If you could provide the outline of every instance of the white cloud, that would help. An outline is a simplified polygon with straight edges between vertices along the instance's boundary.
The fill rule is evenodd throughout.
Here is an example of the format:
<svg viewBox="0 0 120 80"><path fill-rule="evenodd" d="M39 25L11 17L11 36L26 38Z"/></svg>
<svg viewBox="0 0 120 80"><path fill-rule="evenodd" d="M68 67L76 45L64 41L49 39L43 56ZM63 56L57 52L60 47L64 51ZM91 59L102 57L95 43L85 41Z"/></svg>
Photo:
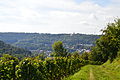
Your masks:
<svg viewBox="0 0 120 80"><path fill-rule="evenodd" d="M0 31L4 32L8 31L19 32L35 32L60 33L70 33L74 32L85 33L92 33L90 34L96 33L96 34L100 33L99 31L105 27L106 23L111 21L115 18L113 17L120 17L120 5L116 5L115 3L120 4L119 0L113 1L111 2L114 2L106 6L102 6L95 3L91 0L85 0L78 4L78 3L73 0L1 0L0 3Z"/></svg>

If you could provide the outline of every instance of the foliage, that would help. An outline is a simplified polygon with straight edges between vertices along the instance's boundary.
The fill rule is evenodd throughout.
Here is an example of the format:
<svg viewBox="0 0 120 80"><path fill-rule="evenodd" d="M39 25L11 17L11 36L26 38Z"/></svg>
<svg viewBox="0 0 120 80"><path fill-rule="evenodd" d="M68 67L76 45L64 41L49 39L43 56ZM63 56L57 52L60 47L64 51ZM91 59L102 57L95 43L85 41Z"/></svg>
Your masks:
<svg viewBox="0 0 120 80"><path fill-rule="evenodd" d="M0 54L10 54L20 58L23 56L30 56L31 54L31 52L25 49L12 46L3 42L4 41L0 41Z"/></svg>
<svg viewBox="0 0 120 80"><path fill-rule="evenodd" d="M81 68L81 70L76 73L75 74L63 79L63 80L120 80L120 58L116 58L118 59L115 59L111 64L110 61L108 61L105 63L101 65L87 65ZM90 75L91 73L92 75L93 76ZM92 76L92 79L91 78Z"/></svg>
<svg viewBox="0 0 120 80"><path fill-rule="evenodd" d="M75 50L78 49L90 49L90 48L96 39L100 38L99 37L98 35L92 35L78 34L80 33L74 34L50 34L34 33L0 33L0 40L1 40L7 43L11 44L15 46L24 48L30 50L42 50L47 51L47 50L51 51L52 49L51 45L56 41L62 41L64 44L65 48L66 48L71 52L77 51ZM82 44L84 45L81 45ZM89 45L86 45L87 44Z"/></svg>
<svg viewBox="0 0 120 80"><path fill-rule="evenodd" d="M92 56L94 60L98 60L104 62L106 62L109 58L111 62L112 61L117 57L117 54L120 48L120 19L116 19L114 23L110 23L108 24L106 29L104 30L103 31L103 35L96 41L96 45L93 49L92 52Z"/></svg>
<svg viewBox="0 0 120 80"><path fill-rule="evenodd" d="M17 79L24 80L37 80L39 78L37 72L38 72L37 68L40 66L36 63L38 62L31 58L26 58L22 60L19 64L19 65L16 66L17 70L16 71Z"/></svg>
<svg viewBox="0 0 120 80"><path fill-rule="evenodd" d="M82 52L81 58L85 60L90 60L90 58L89 58L91 54L90 52L84 52L83 54Z"/></svg>
<svg viewBox="0 0 120 80"><path fill-rule="evenodd" d="M9 55L3 55L3 57L0 57L0 68L1 80L16 80L14 79L21 80L61 80L62 78L72 74L79 70L82 66L86 65L86 61L85 61L78 57L77 58L73 56L69 57L49 57L47 58L43 61L36 57L31 58L29 57L25 58L19 62L18 59Z"/></svg>
<svg viewBox="0 0 120 80"><path fill-rule="evenodd" d="M89 75L90 69L89 71L89 66L84 66L86 67L82 67L80 71L76 73L75 74L63 79L64 80L89 80Z"/></svg>
<svg viewBox="0 0 120 80"><path fill-rule="evenodd" d="M37 57L36 55L35 58L41 60L46 60L44 59L48 57L47 56L46 53L42 52L44 53L40 53Z"/></svg>
<svg viewBox="0 0 120 80"><path fill-rule="evenodd" d="M54 42L53 46L52 44L53 54L55 56L59 56L63 57L67 56L67 52L68 53L66 49L63 47L63 43L60 41L56 41L58 42Z"/></svg>
<svg viewBox="0 0 120 80"><path fill-rule="evenodd" d="M19 62L17 58L9 55L8 54L4 54L3 57L0 57L0 79L3 80L15 80L16 78L15 71L17 70L15 68L18 63Z"/></svg>

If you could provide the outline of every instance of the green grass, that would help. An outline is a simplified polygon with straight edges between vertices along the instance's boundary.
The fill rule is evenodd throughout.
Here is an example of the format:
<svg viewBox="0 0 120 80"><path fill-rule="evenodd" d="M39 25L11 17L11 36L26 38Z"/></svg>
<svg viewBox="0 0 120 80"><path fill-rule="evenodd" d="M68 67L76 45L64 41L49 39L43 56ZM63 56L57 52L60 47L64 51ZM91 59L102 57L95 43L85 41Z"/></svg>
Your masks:
<svg viewBox="0 0 120 80"><path fill-rule="evenodd" d="M120 59L118 59L114 60L111 64L108 60L105 64L101 65L97 66L99 65L87 65L81 68L81 70L73 75L72 75L68 77L63 79L64 80L120 80ZM93 76L90 75L91 73L92 75ZM90 78L93 77L95 78Z"/></svg>
<svg viewBox="0 0 120 80"><path fill-rule="evenodd" d="M84 67L82 67L81 70L72 76L72 75L69 77L62 80L88 80L89 76L89 71L90 65Z"/></svg>

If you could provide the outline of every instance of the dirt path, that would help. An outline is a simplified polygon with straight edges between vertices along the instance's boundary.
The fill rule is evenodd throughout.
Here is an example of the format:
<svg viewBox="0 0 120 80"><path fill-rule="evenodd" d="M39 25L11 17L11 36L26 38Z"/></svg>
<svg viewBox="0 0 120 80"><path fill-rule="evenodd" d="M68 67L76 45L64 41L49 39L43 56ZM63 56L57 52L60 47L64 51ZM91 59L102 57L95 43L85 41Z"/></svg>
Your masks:
<svg viewBox="0 0 120 80"><path fill-rule="evenodd" d="M90 69L90 75L89 73L90 77L89 75L89 80L95 80L93 73L93 71L91 67Z"/></svg>

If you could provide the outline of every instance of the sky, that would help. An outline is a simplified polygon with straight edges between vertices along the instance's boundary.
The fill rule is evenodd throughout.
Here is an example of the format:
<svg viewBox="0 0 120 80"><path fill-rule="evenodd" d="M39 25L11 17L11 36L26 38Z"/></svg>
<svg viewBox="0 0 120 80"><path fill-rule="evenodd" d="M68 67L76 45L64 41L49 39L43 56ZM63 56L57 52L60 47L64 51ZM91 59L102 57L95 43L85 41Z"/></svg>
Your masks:
<svg viewBox="0 0 120 80"><path fill-rule="evenodd" d="M102 33L101 30L106 28L106 25L111 22L113 22L115 18L119 18L120 16L120 0L0 0L0 32L30 32L45 33L73 33L92 34L100 34Z"/></svg>

